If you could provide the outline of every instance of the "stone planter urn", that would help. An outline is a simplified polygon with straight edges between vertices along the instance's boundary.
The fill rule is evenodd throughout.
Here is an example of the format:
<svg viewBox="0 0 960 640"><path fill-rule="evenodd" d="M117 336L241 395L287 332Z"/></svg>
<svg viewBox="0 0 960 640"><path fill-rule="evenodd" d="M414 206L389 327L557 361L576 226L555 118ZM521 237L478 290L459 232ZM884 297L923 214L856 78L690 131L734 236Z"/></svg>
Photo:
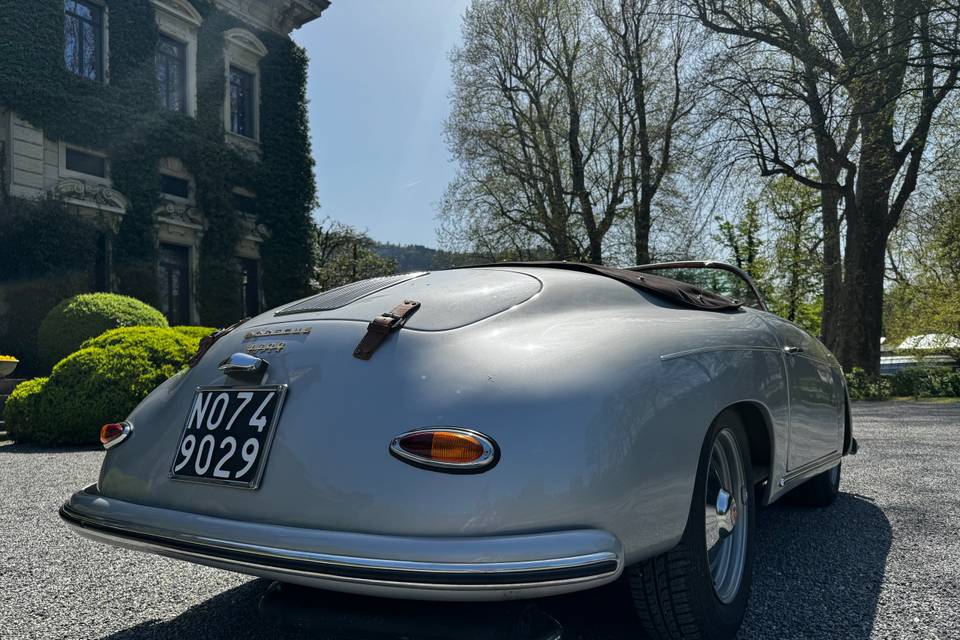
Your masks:
<svg viewBox="0 0 960 640"><path fill-rule="evenodd" d="M0 380L11 374L16 368L19 363L17 359L10 356L0 356Z"/></svg>

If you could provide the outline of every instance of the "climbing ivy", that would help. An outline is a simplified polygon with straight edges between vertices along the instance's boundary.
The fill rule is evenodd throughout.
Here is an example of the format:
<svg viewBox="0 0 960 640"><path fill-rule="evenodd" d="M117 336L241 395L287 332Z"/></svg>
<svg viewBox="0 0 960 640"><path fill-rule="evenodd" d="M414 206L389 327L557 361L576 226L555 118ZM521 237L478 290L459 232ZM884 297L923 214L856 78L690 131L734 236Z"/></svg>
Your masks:
<svg viewBox="0 0 960 640"><path fill-rule="evenodd" d="M312 245L311 211L316 203L305 106L306 53L284 36L258 31L214 7L210 0L191 0L204 19L198 34L198 89L196 118L160 109L154 65L158 30L151 0L109 0L109 84L80 79L67 71L63 60L64 0L34 0L27 11L21 0L0 0L0 105L10 108L53 139L105 150L110 155L113 184L130 202L114 241L114 267L119 291L155 304L158 296L156 276L158 245L154 212L159 202L159 161L168 156L180 158L195 180L197 205L209 222L201 243L197 296L202 323L210 325L229 324L241 313L240 272L234 254L243 229L232 207L232 189L238 185L257 191L257 221L267 226L269 235L262 248L263 285L270 306L308 294ZM261 162L249 161L225 142L222 116L226 91L224 80L224 32L238 26L255 32L270 51L261 62Z"/></svg>

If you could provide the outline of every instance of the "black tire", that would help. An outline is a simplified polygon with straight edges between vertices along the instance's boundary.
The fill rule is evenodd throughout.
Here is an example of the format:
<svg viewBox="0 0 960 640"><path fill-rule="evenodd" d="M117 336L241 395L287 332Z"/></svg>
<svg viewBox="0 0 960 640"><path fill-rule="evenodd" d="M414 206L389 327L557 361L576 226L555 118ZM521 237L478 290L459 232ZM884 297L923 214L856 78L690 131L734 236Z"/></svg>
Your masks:
<svg viewBox="0 0 960 640"><path fill-rule="evenodd" d="M821 508L830 506L835 500L838 494L841 476L841 464L838 465L811 478L788 493L786 497L791 503L804 506Z"/></svg>
<svg viewBox="0 0 960 640"><path fill-rule="evenodd" d="M716 418L702 447L691 506L686 527L680 542L675 548L659 556L629 567L625 572L637 616L647 636L652 640L696 639L701 640L725 640L735 637L741 625L746 609L751 585L756 515L749 445L743 424L738 414L728 410ZM732 432L739 446L747 485L740 500L747 504L745 557L741 576L735 597L725 603L718 596L708 562L705 527L706 523L705 506L709 461L717 436L726 429Z"/></svg>

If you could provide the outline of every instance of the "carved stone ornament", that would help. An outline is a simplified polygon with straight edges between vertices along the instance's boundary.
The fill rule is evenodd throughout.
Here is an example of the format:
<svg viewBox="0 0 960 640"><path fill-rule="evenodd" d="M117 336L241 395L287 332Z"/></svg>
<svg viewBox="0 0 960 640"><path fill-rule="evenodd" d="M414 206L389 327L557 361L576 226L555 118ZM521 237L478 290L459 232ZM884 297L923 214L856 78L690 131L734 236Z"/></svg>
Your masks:
<svg viewBox="0 0 960 640"><path fill-rule="evenodd" d="M167 201L161 204L155 211L157 215L168 219L172 221L186 224L203 226L203 217L200 211L194 206L178 204Z"/></svg>
<svg viewBox="0 0 960 640"><path fill-rule="evenodd" d="M85 202L96 208L106 208L125 213L129 203L126 197L119 192L106 185L89 183L74 179L64 179L59 182L55 189L56 196L62 199L67 198Z"/></svg>
<svg viewBox="0 0 960 640"><path fill-rule="evenodd" d="M257 223L256 217L250 214L240 213L238 215L240 222L243 236L247 237L255 242L262 242L270 236L269 230L265 225Z"/></svg>

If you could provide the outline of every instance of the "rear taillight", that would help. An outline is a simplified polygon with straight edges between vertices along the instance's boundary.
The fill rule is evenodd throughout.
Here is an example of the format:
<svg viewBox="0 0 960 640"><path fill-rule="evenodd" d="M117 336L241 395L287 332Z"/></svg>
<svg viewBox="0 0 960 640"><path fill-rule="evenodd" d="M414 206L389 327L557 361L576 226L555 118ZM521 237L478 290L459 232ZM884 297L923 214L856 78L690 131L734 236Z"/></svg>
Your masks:
<svg viewBox="0 0 960 640"><path fill-rule="evenodd" d="M411 431L398 436L390 443L390 451L400 459L418 465L440 470L470 472L481 471L491 467L496 461L499 449L491 438L472 430L457 428L429 428Z"/></svg>
<svg viewBox="0 0 960 640"><path fill-rule="evenodd" d="M110 423L102 426L100 432L100 440L105 449L109 449L119 444L128 438L133 429L133 425L128 422L122 422L118 423Z"/></svg>

